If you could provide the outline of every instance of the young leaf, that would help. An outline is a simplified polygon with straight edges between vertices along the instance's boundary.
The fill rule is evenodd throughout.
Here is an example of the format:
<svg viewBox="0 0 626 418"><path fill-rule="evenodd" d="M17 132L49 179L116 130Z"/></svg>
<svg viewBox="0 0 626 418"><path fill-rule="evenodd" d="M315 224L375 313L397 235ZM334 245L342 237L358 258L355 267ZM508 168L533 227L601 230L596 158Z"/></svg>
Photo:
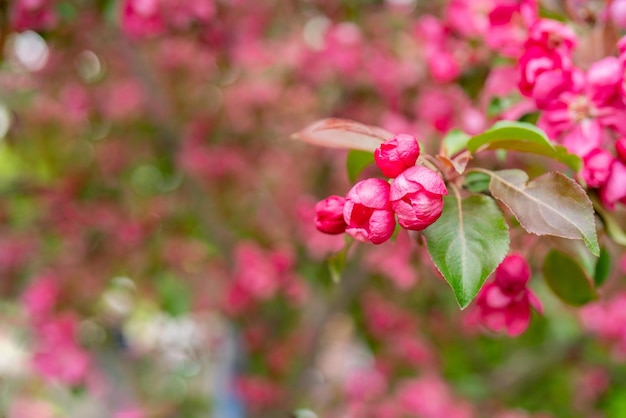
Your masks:
<svg viewBox="0 0 626 418"><path fill-rule="evenodd" d="M623 246L626 246L626 234L621 227L617 221L603 206L600 202L595 199L593 201L595 210L601 218L604 225L605 230L609 237L616 243Z"/></svg>
<svg viewBox="0 0 626 418"><path fill-rule="evenodd" d="M516 217L525 231L538 235L550 235L570 239L582 239L593 255L599 256L600 252L596 234L594 213L592 203L583 189L572 179L558 172L551 172L538 177L527 184L528 176L524 171L515 169L491 172L490 190L493 195L507 206Z"/></svg>
<svg viewBox="0 0 626 418"><path fill-rule="evenodd" d="M590 279L585 273L583 268L573 259L567 255L556 250L551 250L544 260L543 269L543 275L548 285L555 294L564 302L570 305L579 306L583 305L595 299L597 295Z"/></svg>
<svg viewBox="0 0 626 418"><path fill-rule="evenodd" d="M351 182L355 182L358 176L366 167L374 162L374 156L372 152L361 151L357 150L349 150L347 157L346 165L348 177Z"/></svg>
<svg viewBox="0 0 626 418"><path fill-rule="evenodd" d="M559 145L553 145L544 132L532 124L524 122L506 121L498 122L490 129L469 139L467 143L467 148L470 152L474 153L480 149L486 149L490 150L501 149L531 153L545 156L561 162L571 168L575 171L579 171L582 165L582 161L578 156L568 153L566 148Z"/></svg>
<svg viewBox="0 0 626 418"><path fill-rule="evenodd" d="M463 309L474 299L486 279L502 261L509 249L509 238L508 227L502 213L493 199L483 195L474 195L461 200L454 194L444 197L444 208L440 219L424 231L430 256L438 269L452 288L459 305Z"/></svg>
<svg viewBox="0 0 626 418"><path fill-rule="evenodd" d="M326 147L359 150L373 152L383 142L393 137L393 134L381 128L365 125L351 120L331 118L321 120L310 125L301 131L292 135L292 139L299 140L313 144Z"/></svg>
<svg viewBox="0 0 626 418"><path fill-rule="evenodd" d="M449 131L442 141L441 150L441 154L448 157L452 156L466 147L467 143L470 138L470 136L464 132L458 129L454 129Z"/></svg>
<svg viewBox="0 0 626 418"><path fill-rule="evenodd" d="M596 288L600 286L605 282L609 275L611 270L611 259L610 254L605 247L601 247L600 255L597 261L595 268L594 277L593 277Z"/></svg>
<svg viewBox="0 0 626 418"><path fill-rule="evenodd" d="M489 190L489 185L491 178L490 176L484 173L480 172L471 172L466 175L464 185L469 191L476 193L480 193L485 192Z"/></svg>

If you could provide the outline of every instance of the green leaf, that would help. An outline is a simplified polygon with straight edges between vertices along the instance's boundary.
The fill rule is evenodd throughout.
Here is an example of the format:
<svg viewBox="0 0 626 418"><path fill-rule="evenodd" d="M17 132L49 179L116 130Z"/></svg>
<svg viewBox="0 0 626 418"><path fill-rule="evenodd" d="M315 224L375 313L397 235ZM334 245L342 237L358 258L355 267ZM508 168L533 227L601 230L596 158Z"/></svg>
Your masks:
<svg viewBox="0 0 626 418"><path fill-rule="evenodd" d="M575 171L579 171L582 165L582 161L578 156L568 153L567 149L559 145L555 145L551 142L543 131L532 124L524 122L506 121L498 122L490 129L469 139L467 146L468 150L473 153L483 149L491 150L500 149L510 150L531 153L548 157L563 163Z"/></svg>
<svg viewBox="0 0 626 418"><path fill-rule="evenodd" d="M562 301L570 305L577 306L583 305L597 298L596 292L589 277L585 273L584 269L573 259L567 255L557 250L551 250L544 260L543 269L544 278L551 289Z"/></svg>
<svg viewBox="0 0 626 418"><path fill-rule="evenodd" d="M368 166L374 162L374 156L372 152L363 151L355 150L350 150L347 155L346 165L348 177L351 182L355 182L361 172Z"/></svg>
<svg viewBox="0 0 626 418"><path fill-rule="evenodd" d="M472 192L479 193L485 192L489 190L489 185L491 178L489 175L481 172L471 172L466 175L464 185L468 190Z"/></svg>
<svg viewBox="0 0 626 418"><path fill-rule="evenodd" d="M609 275L611 270L611 258L610 254L605 247L601 247L600 254L595 267L594 275L593 279L596 287L601 286L605 282Z"/></svg>
<svg viewBox="0 0 626 418"><path fill-rule="evenodd" d="M172 316L179 316L189 312L191 305L191 295L188 287L174 276L164 275L156 283L158 292L161 299L162 308Z"/></svg>
<svg viewBox="0 0 626 418"><path fill-rule="evenodd" d="M600 252L596 233L594 212L592 202L580 185L570 178L558 172L547 173L528 183L528 175L522 170L513 169L491 172L490 190L493 195L507 206L516 217L525 231L538 235L550 235L570 239L582 239L593 255L599 256Z"/></svg>
<svg viewBox="0 0 626 418"><path fill-rule="evenodd" d="M424 231L430 256L438 269L452 288L458 303L462 309L468 306L477 294L487 278L503 260L509 249L509 235L504 216L493 199L483 195L473 195L461 200L453 194L444 198L444 208L440 219Z"/></svg>
<svg viewBox="0 0 626 418"><path fill-rule="evenodd" d="M600 216L604 225L605 230L608 236L616 243L623 246L626 246L626 234L621 227L615 218L603 207L601 203L594 199L593 201L595 210Z"/></svg>
<svg viewBox="0 0 626 418"><path fill-rule="evenodd" d="M454 155L465 148L470 137L469 135L462 131L458 129L454 129L449 131L442 141L441 152L444 155L449 157Z"/></svg>

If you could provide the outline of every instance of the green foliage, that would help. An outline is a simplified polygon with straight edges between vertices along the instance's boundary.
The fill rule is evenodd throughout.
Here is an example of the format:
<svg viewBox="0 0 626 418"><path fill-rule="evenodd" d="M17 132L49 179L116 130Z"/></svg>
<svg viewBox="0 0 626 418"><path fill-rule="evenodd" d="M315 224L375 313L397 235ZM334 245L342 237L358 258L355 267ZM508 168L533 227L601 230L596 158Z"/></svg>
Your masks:
<svg viewBox="0 0 626 418"><path fill-rule="evenodd" d="M593 277L595 286L599 287L605 282L609 275L612 267L611 262L611 258L610 254L605 247L601 247L600 251L600 255L595 266L594 275Z"/></svg>
<svg viewBox="0 0 626 418"><path fill-rule="evenodd" d="M583 239L592 254L599 256L600 252L596 234L594 213L592 204L585 192L574 180L558 172L547 173L528 183L528 176L524 171L514 169L491 172L490 190L493 195L507 206L516 217L526 231L538 235L551 235L571 239Z"/></svg>
<svg viewBox="0 0 626 418"><path fill-rule="evenodd" d="M453 289L458 303L461 308L467 307L477 294L488 276L495 270L509 250L509 238L508 227L502 213L493 199L483 195L473 195L461 200L459 196L453 194L444 198L445 205L440 219L424 231L427 241L428 250L436 266Z"/></svg>
<svg viewBox="0 0 626 418"><path fill-rule="evenodd" d="M179 316L189 312L191 305L191 296L189 288L186 284L169 275L163 275L157 282L157 288L161 300L162 308L172 316Z"/></svg>
<svg viewBox="0 0 626 418"><path fill-rule="evenodd" d="M349 150L347 157L346 165L348 177L351 182L356 182L359 175L365 168L374 162L374 156L372 152L355 150Z"/></svg>
<svg viewBox="0 0 626 418"><path fill-rule="evenodd" d="M490 129L469 139L467 144L467 148L470 152L474 153L484 149L489 150L502 149L536 154L551 158L566 165L575 171L581 170L582 164L580 157L568 153L567 149L562 146L553 144L542 130L538 128L534 125L526 122L504 121L498 122Z"/></svg>
<svg viewBox="0 0 626 418"><path fill-rule="evenodd" d="M544 278L551 289L562 301L570 305L577 306L581 306L597 298L597 295L591 280L587 275L582 267L573 258L557 250L554 249L549 252L544 261L543 268L543 272Z"/></svg>
<svg viewBox="0 0 626 418"><path fill-rule="evenodd" d="M489 185L491 178L489 175L481 172L471 172L466 175L465 180L464 186L471 192L480 193L489 191Z"/></svg>
<svg viewBox="0 0 626 418"><path fill-rule="evenodd" d="M442 143L441 153L447 156L452 156L465 148L466 148L470 136L464 132L459 129L453 129L447 133L447 135L443 138Z"/></svg>

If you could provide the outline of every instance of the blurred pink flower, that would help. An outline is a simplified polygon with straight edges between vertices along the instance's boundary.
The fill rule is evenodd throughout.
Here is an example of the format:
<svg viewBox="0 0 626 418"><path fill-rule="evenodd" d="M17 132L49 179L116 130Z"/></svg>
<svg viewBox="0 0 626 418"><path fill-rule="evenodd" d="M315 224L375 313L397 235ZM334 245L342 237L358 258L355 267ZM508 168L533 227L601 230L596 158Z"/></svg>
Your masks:
<svg viewBox="0 0 626 418"><path fill-rule="evenodd" d="M347 225L344 220L343 213L345 202L345 198L340 196L332 195L318 202L315 206L315 210L316 214L315 219L315 224L318 230L325 233L334 235L344 233Z"/></svg>
<svg viewBox="0 0 626 418"><path fill-rule="evenodd" d="M160 0L123 0L121 7L121 23L122 29L129 37L138 38L159 35L165 30L165 25L162 13Z"/></svg>
<svg viewBox="0 0 626 418"><path fill-rule="evenodd" d="M16 31L33 30L43 30L50 29L57 23L58 19L54 6L53 0L15 0L10 3L10 22Z"/></svg>
<svg viewBox="0 0 626 418"><path fill-rule="evenodd" d="M70 385L76 385L82 382L86 376L90 365L90 358L87 352L78 345L75 340L76 320L73 316L65 315L48 321L36 327L37 339L37 347L32 359L35 370L41 374L44 378Z"/></svg>
<svg viewBox="0 0 626 418"><path fill-rule="evenodd" d="M505 331L511 337L518 336L526 330L529 324L531 315L531 306L541 312L541 304L532 291L526 287L531 273L530 268L522 256L515 253L506 257L496 270L494 280L483 287L477 297L476 302L480 319L483 324L494 331Z"/></svg>
<svg viewBox="0 0 626 418"><path fill-rule="evenodd" d="M60 293L56 277L52 275L43 275L36 278L25 290L22 296L22 302L28 314L34 322L38 322L47 319L53 311Z"/></svg>

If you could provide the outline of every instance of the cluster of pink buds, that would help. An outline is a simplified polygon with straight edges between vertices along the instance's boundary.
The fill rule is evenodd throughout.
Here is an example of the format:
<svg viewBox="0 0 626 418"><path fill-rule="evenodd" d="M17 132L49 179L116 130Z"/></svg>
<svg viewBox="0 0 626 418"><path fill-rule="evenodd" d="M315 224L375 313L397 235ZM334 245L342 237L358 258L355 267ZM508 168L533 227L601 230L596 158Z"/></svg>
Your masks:
<svg viewBox="0 0 626 418"><path fill-rule="evenodd" d="M346 233L359 241L380 244L388 240L392 235L396 226L396 216L401 227L411 230L420 231L428 227L440 217L443 207L443 195L448 195L443 179L435 172L421 165L415 165L420 154L419 145L415 137L405 134L399 134L380 145L374 154L375 162L385 176L393 179L391 183L379 178L369 178L359 182L348 192L345 198L333 195L317 203L315 209L316 215L315 220L316 226L320 231L330 234Z"/></svg>
<svg viewBox="0 0 626 418"><path fill-rule="evenodd" d="M532 291L527 288L527 283L530 278L531 272L530 267L523 257L517 254L513 254L506 257L496 270L494 280L483 287L480 292L477 299L480 321L491 330L496 331L505 330L509 336L517 336L523 333L529 325L531 314L531 306L541 312L541 304Z"/></svg>

